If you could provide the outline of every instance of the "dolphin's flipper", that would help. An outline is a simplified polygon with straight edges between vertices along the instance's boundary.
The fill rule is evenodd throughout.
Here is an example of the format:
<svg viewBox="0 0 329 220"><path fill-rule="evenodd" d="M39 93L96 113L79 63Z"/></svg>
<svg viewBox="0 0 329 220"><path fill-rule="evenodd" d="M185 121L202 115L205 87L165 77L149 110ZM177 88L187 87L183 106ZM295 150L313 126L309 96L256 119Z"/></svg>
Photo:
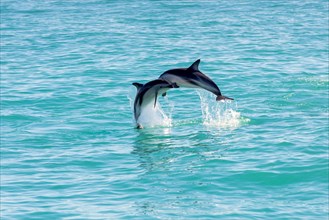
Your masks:
<svg viewBox="0 0 329 220"><path fill-rule="evenodd" d="M138 91L143 85L143 84L135 82L131 84L134 85L137 89Z"/></svg>
<svg viewBox="0 0 329 220"><path fill-rule="evenodd" d="M168 94L166 92L162 94L162 97L164 97Z"/></svg>

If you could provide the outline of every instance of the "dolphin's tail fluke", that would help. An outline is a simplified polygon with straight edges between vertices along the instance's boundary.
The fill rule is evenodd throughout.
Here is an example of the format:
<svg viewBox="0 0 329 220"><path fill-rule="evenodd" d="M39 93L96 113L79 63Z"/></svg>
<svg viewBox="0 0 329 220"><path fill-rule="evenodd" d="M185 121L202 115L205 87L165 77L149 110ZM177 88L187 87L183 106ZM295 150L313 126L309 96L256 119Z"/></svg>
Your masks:
<svg viewBox="0 0 329 220"><path fill-rule="evenodd" d="M143 88L143 84L135 82L131 84L134 85L137 89L138 91L142 86Z"/></svg>
<svg viewBox="0 0 329 220"><path fill-rule="evenodd" d="M216 97L216 101L227 100L233 100L235 99L224 96L220 95Z"/></svg>

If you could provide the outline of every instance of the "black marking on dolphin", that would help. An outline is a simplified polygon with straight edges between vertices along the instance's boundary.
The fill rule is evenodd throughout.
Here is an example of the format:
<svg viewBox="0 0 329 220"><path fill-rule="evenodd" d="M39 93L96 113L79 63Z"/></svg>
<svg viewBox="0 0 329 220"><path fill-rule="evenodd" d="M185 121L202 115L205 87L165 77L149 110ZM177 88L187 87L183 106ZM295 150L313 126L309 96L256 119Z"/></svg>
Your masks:
<svg viewBox="0 0 329 220"><path fill-rule="evenodd" d="M218 101L227 99L232 100L234 99L222 95L220 90L214 81L204 74L199 70L200 59L197 59L191 66L187 68L182 68L172 69L167 71L162 74L161 74L159 78L167 81L170 83L176 83L177 86L181 87L198 88L202 88L206 90L211 92L217 96L216 99Z"/></svg>
<svg viewBox="0 0 329 220"><path fill-rule="evenodd" d="M142 126L138 121L140 115L143 110L144 107L148 105L152 102L154 102L154 109L156 106L158 94L165 94L168 89L173 88L177 88L177 85L174 83L172 84L162 79L157 79L149 82L143 85L144 84L138 83L132 83L137 89L137 93L134 102L134 117L136 121L137 125L137 128L142 128Z"/></svg>

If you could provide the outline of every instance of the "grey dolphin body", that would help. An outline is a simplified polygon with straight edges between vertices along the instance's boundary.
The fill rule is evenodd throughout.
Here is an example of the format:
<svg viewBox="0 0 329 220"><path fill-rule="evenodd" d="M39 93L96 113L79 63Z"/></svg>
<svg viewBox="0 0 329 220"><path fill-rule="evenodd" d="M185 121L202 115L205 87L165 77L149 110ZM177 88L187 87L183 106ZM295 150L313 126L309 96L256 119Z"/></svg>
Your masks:
<svg viewBox="0 0 329 220"><path fill-rule="evenodd" d="M170 89L171 88L177 88L176 84L172 84L162 79L157 79L144 84L145 85L138 83L133 83L133 85L137 87L137 92L134 103L134 117L136 121L137 125L137 128L142 128L142 126L138 121L139 118L144 107L145 107L153 102L154 104L154 109L156 106L157 98L159 94L165 95L166 91Z"/></svg>
<svg viewBox="0 0 329 220"><path fill-rule="evenodd" d="M222 95L219 88L218 87L211 79L200 71L199 68L200 59L199 59L193 63L189 68L184 68L172 69L167 71L162 74L159 78L165 80L170 83L176 83L176 85L180 87L197 88L202 88L206 90L211 92L217 96L216 99L217 101L229 99L227 100L233 100L233 99Z"/></svg>

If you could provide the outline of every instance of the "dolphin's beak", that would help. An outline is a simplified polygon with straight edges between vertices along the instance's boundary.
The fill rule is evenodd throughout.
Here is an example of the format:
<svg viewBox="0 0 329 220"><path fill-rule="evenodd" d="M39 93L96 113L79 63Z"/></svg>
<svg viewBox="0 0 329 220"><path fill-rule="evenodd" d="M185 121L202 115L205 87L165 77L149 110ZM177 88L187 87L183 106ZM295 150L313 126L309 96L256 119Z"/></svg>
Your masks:
<svg viewBox="0 0 329 220"><path fill-rule="evenodd" d="M227 100L233 100L235 99L224 96L217 96L216 101Z"/></svg>

